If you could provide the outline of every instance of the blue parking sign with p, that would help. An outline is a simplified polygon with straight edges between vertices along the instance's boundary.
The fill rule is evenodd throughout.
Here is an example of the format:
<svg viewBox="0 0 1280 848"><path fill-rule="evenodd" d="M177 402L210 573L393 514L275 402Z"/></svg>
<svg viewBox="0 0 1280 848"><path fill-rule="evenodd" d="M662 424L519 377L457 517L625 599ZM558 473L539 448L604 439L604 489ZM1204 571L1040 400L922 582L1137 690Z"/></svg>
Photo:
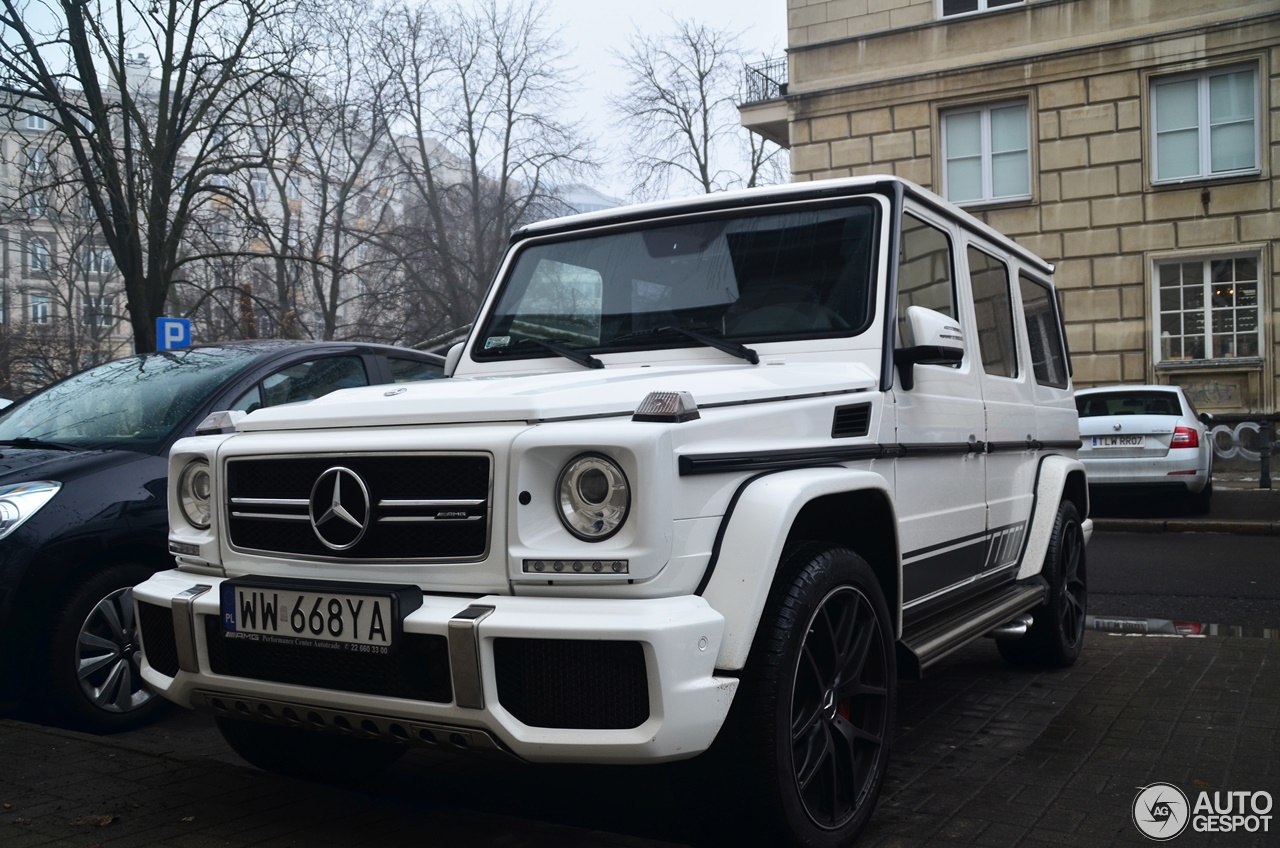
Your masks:
<svg viewBox="0 0 1280 848"><path fill-rule="evenodd" d="M191 320L183 318L157 317L156 322L156 328L157 350L161 351L189 347L192 343Z"/></svg>

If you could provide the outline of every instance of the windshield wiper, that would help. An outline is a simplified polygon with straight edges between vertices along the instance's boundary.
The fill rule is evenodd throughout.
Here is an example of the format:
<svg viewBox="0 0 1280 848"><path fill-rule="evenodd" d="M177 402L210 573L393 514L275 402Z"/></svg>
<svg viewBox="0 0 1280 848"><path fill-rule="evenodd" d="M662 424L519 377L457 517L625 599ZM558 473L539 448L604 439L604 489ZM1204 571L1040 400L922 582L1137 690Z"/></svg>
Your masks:
<svg viewBox="0 0 1280 848"><path fill-rule="evenodd" d="M36 449L50 449L66 451L79 451L80 447L73 445L40 439L38 438L21 437L12 439L0 440L0 446L5 446Z"/></svg>
<svg viewBox="0 0 1280 848"><path fill-rule="evenodd" d="M500 351L512 350L520 346L531 344L541 347L555 354L588 368L599 369L604 367L603 362L591 355L558 343L559 340L547 340L530 337L524 337L505 347L492 349Z"/></svg>
<svg viewBox="0 0 1280 848"><path fill-rule="evenodd" d="M623 341L659 335L665 333L675 333L698 342L703 345L714 348L744 360L752 364L758 364L759 358L756 351L743 345L733 342L696 330L671 325L658 327L650 330L633 332L616 337L610 341L610 345Z"/></svg>

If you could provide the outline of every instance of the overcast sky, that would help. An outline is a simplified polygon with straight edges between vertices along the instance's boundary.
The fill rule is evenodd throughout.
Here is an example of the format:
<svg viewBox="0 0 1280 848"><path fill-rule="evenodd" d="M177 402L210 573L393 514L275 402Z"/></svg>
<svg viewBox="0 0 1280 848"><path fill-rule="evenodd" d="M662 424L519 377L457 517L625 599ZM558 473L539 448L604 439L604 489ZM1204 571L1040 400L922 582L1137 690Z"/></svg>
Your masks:
<svg viewBox="0 0 1280 848"><path fill-rule="evenodd" d="M782 56L786 46L786 0L594 0L549 0L550 24L559 28L572 65L578 69L585 88L575 98L575 110L588 118L588 126L602 152L613 160L601 175L598 189L621 197L626 194L627 186L619 171L617 159L625 154L618 148L605 151L612 139L608 123L611 117L606 101L607 96L618 91L625 79L609 50L624 51L629 35L638 28L650 33L670 31L669 15L743 33L742 45L753 57Z"/></svg>

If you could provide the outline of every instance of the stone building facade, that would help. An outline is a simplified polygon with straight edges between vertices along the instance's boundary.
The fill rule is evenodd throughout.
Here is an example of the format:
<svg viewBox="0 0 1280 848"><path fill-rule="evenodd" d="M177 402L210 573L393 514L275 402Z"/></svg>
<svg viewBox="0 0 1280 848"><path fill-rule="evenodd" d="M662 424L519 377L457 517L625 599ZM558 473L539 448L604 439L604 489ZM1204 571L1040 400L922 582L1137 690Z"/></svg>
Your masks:
<svg viewBox="0 0 1280 848"><path fill-rule="evenodd" d="M1267 0L789 0L788 80L772 97L741 107L746 127L790 146L793 180L881 173L901 175L942 194L1057 265L1077 385L1165 382L1182 385L1203 410L1226 412L1274 413L1280 393L1280 2Z"/></svg>

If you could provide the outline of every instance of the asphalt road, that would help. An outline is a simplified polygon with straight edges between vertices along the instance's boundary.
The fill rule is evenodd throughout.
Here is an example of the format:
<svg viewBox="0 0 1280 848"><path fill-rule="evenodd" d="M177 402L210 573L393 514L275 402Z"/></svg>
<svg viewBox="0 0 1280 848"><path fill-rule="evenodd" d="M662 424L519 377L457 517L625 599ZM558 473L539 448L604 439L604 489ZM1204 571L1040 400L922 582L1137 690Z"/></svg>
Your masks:
<svg viewBox="0 0 1280 848"><path fill-rule="evenodd" d="M1163 619L1255 629L1268 628L1280 631L1280 537L1176 533L1155 534L1096 532L1088 548L1089 612L1095 615Z"/></svg>

